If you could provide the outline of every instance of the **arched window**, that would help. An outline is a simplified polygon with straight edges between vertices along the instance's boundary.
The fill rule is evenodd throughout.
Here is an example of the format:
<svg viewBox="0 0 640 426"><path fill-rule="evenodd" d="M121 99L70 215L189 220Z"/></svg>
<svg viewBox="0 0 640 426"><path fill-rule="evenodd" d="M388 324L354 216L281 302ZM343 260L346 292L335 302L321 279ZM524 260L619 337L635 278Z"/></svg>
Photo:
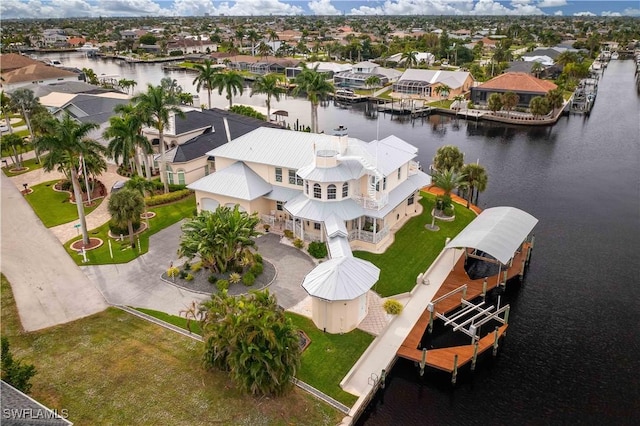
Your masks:
<svg viewBox="0 0 640 426"><path fill-rule="evenodd" d="M336 199L336 194L337 192L336 187L334 184L330 184L327 188L327 198L330 199Z"/></svg>
<svg viewBox="0 0 640 426"><path fill-rule="evenodd" d="M342 187L342 198L347 198L348 196L349 190L349 186L348 182L345 182Z"/></svg>
<svg viewBox="0 0 640 426"><path fill-rule="evenodd" d="M321 187L317 182L313 187L313 197L317 199L321 199L322 197Z"/></svg>

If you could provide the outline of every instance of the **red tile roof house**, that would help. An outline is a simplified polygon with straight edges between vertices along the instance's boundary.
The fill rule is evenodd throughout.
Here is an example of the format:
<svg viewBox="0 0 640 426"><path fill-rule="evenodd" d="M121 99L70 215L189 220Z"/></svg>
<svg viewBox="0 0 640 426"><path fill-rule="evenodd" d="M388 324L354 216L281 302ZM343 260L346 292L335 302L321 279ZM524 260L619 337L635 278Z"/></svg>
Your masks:
<svg viewBox="0 0 640 426"><path fill-rule="evenodd" d="M513 92L517 94L519 98L519 102L517 106L528 108L531 100L535 97L540 96L544 97L548 92L557 88L556 84L546 80L539 79L529 74L520 72L509 72L500 75L476 87L471 87L471 100L474 104L481 105L486 105L490 96L494 93L502 94L508 92Z"/></svg>

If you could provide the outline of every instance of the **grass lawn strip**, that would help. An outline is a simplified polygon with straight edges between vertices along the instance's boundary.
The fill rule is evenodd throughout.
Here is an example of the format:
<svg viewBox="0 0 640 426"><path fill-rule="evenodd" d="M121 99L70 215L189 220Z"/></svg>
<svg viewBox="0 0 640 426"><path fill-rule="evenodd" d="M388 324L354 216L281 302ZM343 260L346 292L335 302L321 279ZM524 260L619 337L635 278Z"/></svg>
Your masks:
<svg viewBox="0 0 640 426"><path fill-rule="evenodd" d="M134 250L128 246L129 242L128 237L123 242L112 240L113 259L111 259L108 244L109 236L108 238L109 227L107 223L95 229L89 231L89 236L102 239L104 243L101 247L86 252L88 263L82 263L82 258L75 250L69 249L72 243L81 239L81 236L75 238L64 244L65 248L75 262L80 265L115 264L122 263L126 263L147 252L149 247L149 237L154 234L181 220L192 216L195 208L195 196L193 195L172 203L151 208L147 210L157 213L155 217L149 220L151 229L143 232L139 234L140 246L140 254L137 246Z"/></svg>
<svg viewBox="0 0 640 426"><path fill-rule="evenodd" d="M384 297L411 291L415 285L417 275L423 272L431 265L443 248L447 237L452 238L468 225L476 216L472 211L463 206L454 203L456 217L454 221L450 222L436 220L436 224L441 228L435 233L424 228L431 223L431 212L435 203L435 196L421 192L422 198L420 202L424 210L421 215L410 219L395 235L395 242L382 254L377 254L361 251L354 252L354 256L370 261L381 269L380 279L372 289Z"/></svg>
<svg viewBox="0 0 640 426"><path fill-rule="evenodd" d="M16 164L11 164L5 167L1 167L5 175L10 177L19 175L33 171L42 168L42 161L38 163L36 158L32 158L23 161L22 163L23 167L29 167L26 170L13 173L10 170L18 166L14 165Z"/></svg>
<svg viewBox="0 0 640 426"><path fill-rule="evenodd" d="M342 390L339 385L340 382L375 338L364 332L357 330L341 335L324 333L317 328L310 319L287 311L286 316L291 319L296 327L304 331L311 338L311 345L302 353L301 366L296 377L347 406L351 407L356 401L357 397ZM137 310L187 330L186 319L150 309L136 308ZM192 322L191 328L193 333L200 334L200 329L197 323Z"/></svg>
<svg viewBox="0 0 640 426"><path fill-rule="evenodd" d="M78 220L77 205L69 202L69 192L58 192L53 190L53 186L60 180L53 180L30 187L34 191L25 197L25 198L36 214L47 228ZM104 198L100 198L95 201L91 207L85 207L85 215L87 215L95 209L101 203Z"/></svg>
<svg viewBox="0 0 640 426"><path fill-rule="evenodd" d="M297 425L336 425L344 415L298 389L281 398L254 398L240 393L230 382L226 373L204 370L201 365L202 344L114 308L83 319L37 332L28 333L22 332L9 283L3 276L1 285L2 315L2 335L9 339L14 356L36 365L37 373L33 378L31 396L52 409L67 409L71 420L75 425L126 424L146 425L169 424Z"/></svg>

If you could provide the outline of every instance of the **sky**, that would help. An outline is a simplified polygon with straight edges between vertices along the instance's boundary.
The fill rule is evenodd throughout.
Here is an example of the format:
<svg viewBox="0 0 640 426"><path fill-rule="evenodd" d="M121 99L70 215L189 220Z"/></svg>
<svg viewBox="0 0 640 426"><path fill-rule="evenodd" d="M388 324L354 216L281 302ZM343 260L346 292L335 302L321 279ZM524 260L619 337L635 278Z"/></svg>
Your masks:
<svg viewBox="0 0 640 426"><path fill-rule="evenodd" d="M84 17L187 16L222 15L233 16L294 15L458 15L466 16L485 15L536 15L559 16L629 16L640 17L640 0L583 0L579 1L567 0L309 0L171 0L0 0L0 19L10 19Z"/></svg>

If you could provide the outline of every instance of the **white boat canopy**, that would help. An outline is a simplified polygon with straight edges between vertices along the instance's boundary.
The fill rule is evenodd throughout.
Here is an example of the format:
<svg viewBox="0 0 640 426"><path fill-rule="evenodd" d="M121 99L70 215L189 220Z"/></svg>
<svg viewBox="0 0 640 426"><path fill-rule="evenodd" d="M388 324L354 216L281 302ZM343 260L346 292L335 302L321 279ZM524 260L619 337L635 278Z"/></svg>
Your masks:
<svg viewBox="0 0 640 426"><path fill-rule="evenodd" d="M454 238L444 248L473 248L484 252L492 256L503 264L507 264L518 248L527 237L539 220L523 211L513 207L496 207L486 209Z"/></svg>
<svg viewBox="0 0 640 426"><path fill-rule="evenodd" d="M379 268L367 261L349 256L345 256L331 259L322 263L313 269L305 278L302 284L303 288L312 296L330 301L352 300L366 293L378 280L380 272Z"/></svg>

